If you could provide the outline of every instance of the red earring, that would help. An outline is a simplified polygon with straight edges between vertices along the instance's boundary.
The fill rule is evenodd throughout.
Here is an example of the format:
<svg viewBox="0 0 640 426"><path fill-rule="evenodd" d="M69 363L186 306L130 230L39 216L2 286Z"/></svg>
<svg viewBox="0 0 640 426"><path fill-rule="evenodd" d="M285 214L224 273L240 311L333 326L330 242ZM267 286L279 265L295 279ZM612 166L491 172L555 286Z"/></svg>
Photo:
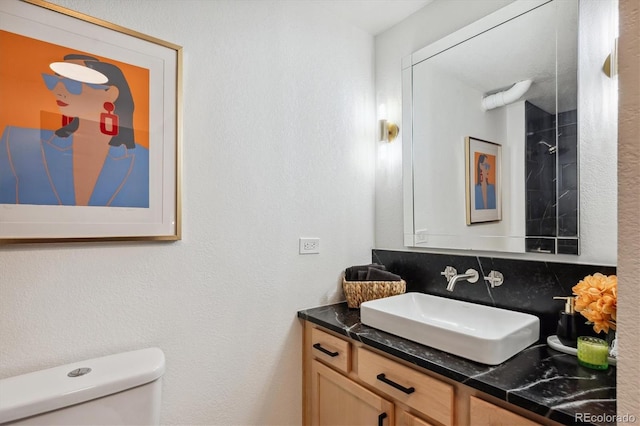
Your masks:
<svg viewBox="0 0 640 426"><path fill-rule="evenodd" d="M112 114L112 112L115 108L114 104L110 102L105 102L103 106L107 112L100 114L100 129L103 134L112 136L116 136L119 132L118 121L118 117L116 114ZM107 128L107 123L110 122L110 129Z"/></svg>
<svg viewBox="0 0 640 426"><path fill-rule="evenodd" d="M73 119L73 117L69 117L69 116L62 115L62 127L63 127L69 124Z"/></svg>

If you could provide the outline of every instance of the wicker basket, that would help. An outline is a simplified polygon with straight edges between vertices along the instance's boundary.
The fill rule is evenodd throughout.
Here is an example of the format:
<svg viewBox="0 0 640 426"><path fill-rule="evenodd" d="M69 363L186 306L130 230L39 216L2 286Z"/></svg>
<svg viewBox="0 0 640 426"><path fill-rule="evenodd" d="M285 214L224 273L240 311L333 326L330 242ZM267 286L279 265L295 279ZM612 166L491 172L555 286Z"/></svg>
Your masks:
<svg viewBox="0 0 640 426"><path fill-rule="evenodd" d="M404 280L398 281L348 281L343 278L343 289L347 302L349 308L359 308L361 303L367 301L405 293L406 289L406 283Z"/></svg>

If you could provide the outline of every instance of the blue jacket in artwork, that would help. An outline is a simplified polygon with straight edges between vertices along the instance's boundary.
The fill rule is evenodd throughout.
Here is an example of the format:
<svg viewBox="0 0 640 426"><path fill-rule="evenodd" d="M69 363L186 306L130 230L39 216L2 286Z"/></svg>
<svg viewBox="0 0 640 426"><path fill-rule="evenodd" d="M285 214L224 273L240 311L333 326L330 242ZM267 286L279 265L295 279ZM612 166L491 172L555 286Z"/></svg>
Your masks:
<svg viewBox="0 0 640 426"><path fill-rule="evenodd" d="M486 208L483 204L482 191L481 185L475 185L475 210L488 209L496 209L496 200L495 185L491 184L487 184L487 204Z"/></svg>
<svg viewBox="0 0 640 426"><path fill-rule="evenodd" d="M0 140L0 204L69 205L76 205L73 175L73 135L64 138L56 136L54 131L7 126L4 131ZM122 145L117 147L111 146L89 201L89 206L132 207L149 208L149 150L136 144L136 149L128 149Z"/></svg>

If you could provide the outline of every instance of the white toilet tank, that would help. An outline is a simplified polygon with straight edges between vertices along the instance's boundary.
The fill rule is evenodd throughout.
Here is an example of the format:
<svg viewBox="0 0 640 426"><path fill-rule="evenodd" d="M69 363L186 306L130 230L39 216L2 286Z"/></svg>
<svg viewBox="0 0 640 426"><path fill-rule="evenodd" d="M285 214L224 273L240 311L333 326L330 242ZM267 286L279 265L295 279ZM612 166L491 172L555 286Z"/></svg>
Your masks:
<svg viewBox="0 0 640 426"><path fill-rule="evenodd" d="M161 378L165 369L165 360L163 352L157 348L148 348L69 364L5 379L0 380L0 425L110 425L159 425L161 396Z"/></svg>

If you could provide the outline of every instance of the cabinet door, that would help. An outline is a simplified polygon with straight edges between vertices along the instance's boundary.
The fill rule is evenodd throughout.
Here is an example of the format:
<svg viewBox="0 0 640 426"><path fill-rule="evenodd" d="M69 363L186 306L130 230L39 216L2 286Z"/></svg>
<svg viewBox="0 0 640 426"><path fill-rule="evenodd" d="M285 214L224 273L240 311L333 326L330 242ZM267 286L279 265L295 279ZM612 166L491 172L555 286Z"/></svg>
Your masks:
<svg viewBox="0 0 640 426"><path fill-rule="evenodd" d="M413 415L406 411L400 410L397 413L397 422L396 426L432 426L431 424Z"/></svg>
<svg viewBox="0 0 640 426"><path fill-rule="evenodd" d="M352 381L346 377L317 361L312 360L312 386L311 395L312 401L311 406L312 416L311 421L314 426L318 425L337 426L341 425L348 426L367 425L389 426L394 424L394 408L393 404Z"/></svg>
<svg viewBox="0 0 640 426"><path fill-rule="evenodd" d="M540 424L514 413L490 403L478 398L471 396L470 399L470 425L487 426L540 426Z"/></svg>

